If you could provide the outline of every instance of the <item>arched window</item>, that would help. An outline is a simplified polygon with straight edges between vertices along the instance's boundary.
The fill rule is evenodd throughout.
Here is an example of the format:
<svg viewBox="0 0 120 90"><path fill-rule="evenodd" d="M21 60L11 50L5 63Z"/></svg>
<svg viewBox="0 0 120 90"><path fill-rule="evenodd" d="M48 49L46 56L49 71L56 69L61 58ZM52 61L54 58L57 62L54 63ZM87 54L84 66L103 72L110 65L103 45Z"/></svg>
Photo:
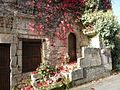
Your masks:
<svg viewBox="0 0 120 90"><path fill-rule="evenodd" d="M76 52L76 37L74 33L70 33L68 37L68 53L70 60L69 58L69 62L72 62L77 61L76 55L77 57Z"/></svg>

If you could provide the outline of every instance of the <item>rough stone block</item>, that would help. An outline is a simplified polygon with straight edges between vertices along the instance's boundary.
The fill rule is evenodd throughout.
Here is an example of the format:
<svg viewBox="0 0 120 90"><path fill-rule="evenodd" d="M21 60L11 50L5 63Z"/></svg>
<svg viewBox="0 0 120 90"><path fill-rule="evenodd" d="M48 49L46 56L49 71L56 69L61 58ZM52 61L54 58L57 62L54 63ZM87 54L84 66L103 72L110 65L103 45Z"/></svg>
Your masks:
<svg viewBox="0 0 120 90"><path fill-rule="evenodd" d="M16 36L14 36L13 40L14 41L12 42L17 44L18 42L18 37Z"/></svg>
<svg viewBox="0 0 120 90"><path fill-rule="evenodd" d="M19 41L18 44L18 49L20 49L21 51L22 47L22 41Z"/></svg>
<svg viewBox="0 0 120 90"><path fill-rule="evenodd" d="M16 68L12 68L11 71L12 74L18 74L19 72L17 66Z"/></svg>
<svg viewBox="0 0 120 90"><path fill-rule="evenodd" d="M11 67L15 67L17 63L16 64L17 60L17 56L13 56L15 57L11 57L11 62L10 63Z"/></svg>
<svg viewBox="0 0 120 90"><path fill-rule="evenodd" d="M11 56L16 56L17 54L16 50L17 52L17 44L11 44L11 48L10 53Z"/></svg>
<svg viewBox="0 0 120 90"><path fill-rule="evenodd" d="M22 50L17 50L17 54L18 56L22 56Z"/></svg>
<svg viewBox="0 0 120 90"><path fill-rule="evenodd" d="M112 59L113 58L109 57L109 63L112 63Z"/></svg>
<svg viewBox="0 0 120 90"><path fill-rule="evenodd" d="M100 49L96 48L85 48L84 51L84 58L85 59L81 60L81 67L84 67L82 68L87 67L96 66L101 65L101 60Z"/></svg>
<svg viewBox="0 0 120 90"><path fill-rule="evenodd" d="M37 39L38 38L37 35L29 35L28 38L33 39Z"/></svg>
<svg viewBox="0 0 120 90"><path fill-rule="evenodd" d="M19 66L22 66L22 56L18 56L18 62Z"/></svg>
<svg viewBox="0 0 120 90"><path fill-rule="evenodd" d="M9 34L0 34L0 43L12 43L13 41L13 36Z"/></svg>
<svg viewBox="0 0 120 90"><path fill-rule="evenodd" d="M74 70L70 73L69 72L69 77L71 81L74 80L78 80L83 78L83 69L79 68L77 68Z"/></svg>
<svg viewBox="0 0 120 90"><path fill-rule="evenodd" d="M102 64L106 64L109 63L108 58L108 57L103 54L101 55L102 57L101 56L102 60Z"/></svg>
<svg viewBox="0 0 120 90"><path fill-rule="evenodd" d="M38 34L35 30L35 32L28 30L26 31L28 31L27 34L32 35L38 35Z"/></svg>
<svg viewBox="0 0 120 90"><path fill-rule="evenodd" d="M101 54L102 58L101 56L102 60L102 64L112 63L110 62L112 62L111 57L111 53L110 49L103 49L101 50Z"/></svg>
<svg viewBox="0 0 120 90"><path fill-rule="evenodd" d="M0 27L0 33L4 33L4 27Z"/></svg>
<svg viewBox="0 0 120 90"><path fill-rule="evenodd" d="M17 31L21 34L28 34L28 31L24 29L23 30L19 30Z"/></svg>
<svg viewBox="0 0 120 90"><path fill-rule="evenodd" d="M112 63L107 63L109 64L105 64L104 66L106 70L112 70Z"/></svg>
<svg viewBox="0 0 120 90"><path fill-rule="evenodd" d="M10 90L12 90L12 87L16 85L17 83L16 77L15 79L11 74L10 76L10 82L11 80L10 84L11 88Z"/></svg>
<svg viewBox="0 0 120 90"><path fill-rule="evenodd" d="M19 33L19 38L28 38L28 35L20 34Z"/></svg>
<svg viewBox="0 0 120 90"><path fill-rule="evenodd" d="M84 71L86 79L86 81L89 81L101 78L102 77L107 76L111 73L107 70L105 70L105 69L102 65L100 66L88 68L85 68Z"/></svg>

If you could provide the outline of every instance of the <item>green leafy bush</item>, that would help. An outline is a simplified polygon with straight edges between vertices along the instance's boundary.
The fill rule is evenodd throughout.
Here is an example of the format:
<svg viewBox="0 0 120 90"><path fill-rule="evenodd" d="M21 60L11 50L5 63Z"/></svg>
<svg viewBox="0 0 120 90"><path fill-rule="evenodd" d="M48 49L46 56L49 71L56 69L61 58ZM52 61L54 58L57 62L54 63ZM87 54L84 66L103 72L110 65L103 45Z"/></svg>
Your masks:
<svg viewBox="0 0 120 90"><path fill-rule="evenodd" d="M82 16L82 20L84 27L83 31L92 31L92 30L97 32L100 36L102 40L107 48L114 48L115 44L114 46L114 39L118 33L119 29L120 31L120 26L116 20L112 13L112 11L102 12L104 11L96 11L98 12L88 13L87 13ZM89 27L91 28L88 28Z"/></svg>
<svg viewBox="0 0 120 90"><path fill-rule="evenodd" d="M115 69L117 64L120 64L120 39L118 36L118 34L120 30L120 26L116 20L116 19L113 15L112 11L110 10L106 11L107 12L103 11L98 11L90 12L83 14L81 20L83 24L84 27L83 32L87 32L94 31L99 34L99 35L101 38L101 40L106 48L111 48L112 55L113 69ZM102 48L104 48L103 46Z"/></svg>
<svg viewBox="0 0 120 90"><path fill-rule="evenodd" d="M111 52L112 54L112 58L113 60L112 59L113 68L114 70L119 69L115 66L119 64L120 64L120 36L116 36L114 40L115 47L113 48Z"/></svg>

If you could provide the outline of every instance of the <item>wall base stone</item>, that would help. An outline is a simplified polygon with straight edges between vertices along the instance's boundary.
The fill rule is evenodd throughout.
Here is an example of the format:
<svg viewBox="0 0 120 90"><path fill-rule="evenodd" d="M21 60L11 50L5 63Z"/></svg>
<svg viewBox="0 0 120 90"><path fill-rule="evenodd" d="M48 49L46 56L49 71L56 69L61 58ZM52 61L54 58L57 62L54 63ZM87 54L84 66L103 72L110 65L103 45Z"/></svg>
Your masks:
<svg viewBox="0 0 120 90"><path fill-rule="evenodd" d="M94 67L84 68L83 71L83 75L86 76L82 79L76 80L73 81L73 86L77 86L81 84L83 84L89 82L93 80L95 80L109 76L110 76L110 72L111 73L108 69L107 71L102 65L100 66Z"/></svg>
<svg viewBox="0 0 120 90"><path fill-rule="evenodd" d="M84 77L83 74L83 69L79 68L77 68L70 73L69 74L70 81L81 79Z"/></svg>
<svg viewBox="0 0 120 90"><path fill-rule="evenodd" d="M108 63L102 66L107 70L110 70L108 71L112 70L112 63Z"/></svg>

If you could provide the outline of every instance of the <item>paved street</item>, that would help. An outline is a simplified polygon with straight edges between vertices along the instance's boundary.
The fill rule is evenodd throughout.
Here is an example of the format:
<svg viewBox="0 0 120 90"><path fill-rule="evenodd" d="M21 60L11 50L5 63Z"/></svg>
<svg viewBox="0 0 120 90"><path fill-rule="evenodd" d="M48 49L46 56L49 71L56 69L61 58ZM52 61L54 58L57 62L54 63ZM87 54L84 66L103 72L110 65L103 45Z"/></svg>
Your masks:
<svg viewBox="0 0 120 90"><path fill-rule="evenodd" d="M94 81L90 83L83 85L70 89L71 90L120 90L120 73L116 75L113 75L109 77L103 79L97 80L99 81ZM93 88L95 89L92 89Z"/></svg>

